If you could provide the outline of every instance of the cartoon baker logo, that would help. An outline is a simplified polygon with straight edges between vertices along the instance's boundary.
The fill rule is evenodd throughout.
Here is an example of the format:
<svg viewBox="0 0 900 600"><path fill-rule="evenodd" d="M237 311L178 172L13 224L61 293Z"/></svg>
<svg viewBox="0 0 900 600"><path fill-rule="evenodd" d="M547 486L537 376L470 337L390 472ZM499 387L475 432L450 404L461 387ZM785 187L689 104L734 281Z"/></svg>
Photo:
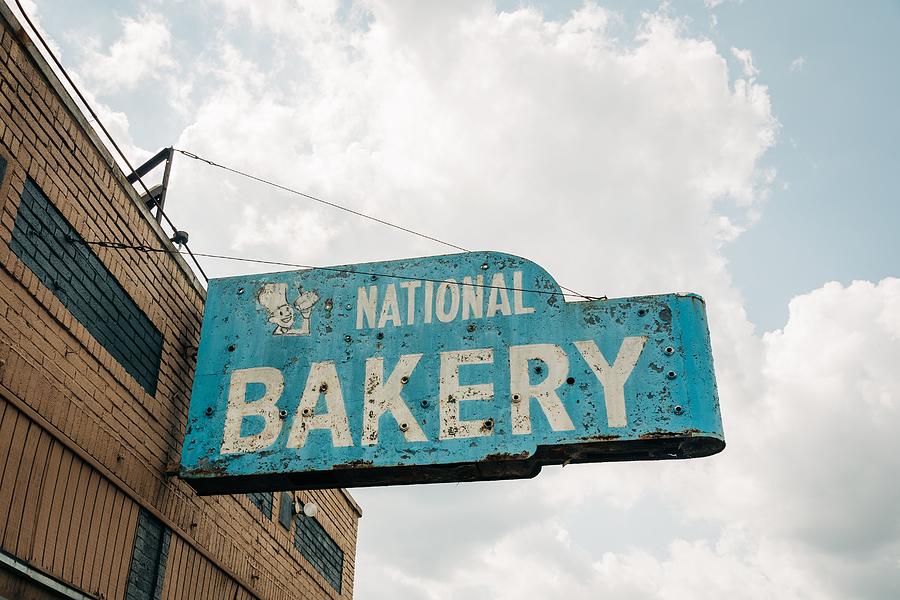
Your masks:
<svg viewBox="0 0 900 600"><path fill-rule="evenodd" d="M268 321L276 326L272 335L310 335L310 321L313 305L320 299L314 291L302 291L302 287L298 288L298 296L292 305L288 304L287 297L288 287L286 283L266 283L260 289L257 295L257 301L269 313ZM295 327L296 317L295 310L299 312L300 320L299 327Z"/></svg>

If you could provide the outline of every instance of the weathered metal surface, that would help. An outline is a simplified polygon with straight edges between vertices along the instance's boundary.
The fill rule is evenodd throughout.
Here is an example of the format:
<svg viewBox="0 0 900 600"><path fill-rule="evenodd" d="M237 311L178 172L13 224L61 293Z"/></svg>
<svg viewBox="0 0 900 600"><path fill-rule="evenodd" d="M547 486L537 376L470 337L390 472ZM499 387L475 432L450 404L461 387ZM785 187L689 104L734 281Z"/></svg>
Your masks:
<svg viewBox="0 0 900 600"><path fill-rule="evenodd" d="M567 303L555 281L541 267L521 258L489 251L332 268L210 280L180 473L201 493L517 478L534 476L545 464L696 457L719 452L724 444L703 299L690 293Z"/></svg>

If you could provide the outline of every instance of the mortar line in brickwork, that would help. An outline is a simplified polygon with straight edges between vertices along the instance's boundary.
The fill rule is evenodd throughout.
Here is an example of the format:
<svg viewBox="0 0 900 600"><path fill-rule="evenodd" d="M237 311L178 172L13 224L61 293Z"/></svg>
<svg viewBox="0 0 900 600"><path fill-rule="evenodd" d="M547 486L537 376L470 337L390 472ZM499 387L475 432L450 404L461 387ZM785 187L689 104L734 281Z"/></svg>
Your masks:
<svg viewBox="0 0 900 600"><path fill-rule="evenodd" d="M0 394L17 410L44 429L54 435L54 438L81 460L111 482L127 497L161 521L198 554L220 569L246 591L250 597L258 597L253 587L205 548L172 520L151 504L125 481L84 450L67 434L42 416L4 385L0 383Z"/></svg>
<svg viewBox="0 0 900 600"><path fill-rule="evenodd" d="M18 9L33 32L42 45L46 53L51 59L95 121L131 172L136 173L135 169L127 157L108 130L66 70L40 32L31 20L24 8L20 0L15 0ZM183 246L193 260L202 277L208 284L208 277L199 262L191 251L186 242ZM178 232L177 228L165 212L159 207L159 213L166 221L173 231ZM136 180L140 184L148 198L152 197L150 190L139 175Z"/></svg>

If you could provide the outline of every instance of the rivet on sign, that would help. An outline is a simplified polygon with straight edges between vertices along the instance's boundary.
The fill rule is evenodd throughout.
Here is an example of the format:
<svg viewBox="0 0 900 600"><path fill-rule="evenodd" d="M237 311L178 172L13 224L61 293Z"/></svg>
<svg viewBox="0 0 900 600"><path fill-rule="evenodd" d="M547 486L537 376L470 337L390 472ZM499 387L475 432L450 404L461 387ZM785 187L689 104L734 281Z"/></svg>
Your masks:
<svg viewBox="0 0 900 600"><path fill-rule="evenodd" d="M575 378L573 377L569 377L566 379L566 383L569 385L574 385L575 381Z"/></svg>
<svg viewBox="0 0 900 600"><path fill-rule="evenodd" d="M676 415L680 415L683 414L684 410L682 406L678 405L676 405L673 410Z"/></svg>
<svg viewBox="0 0 900 600"><path fill-rule="evenodd" d="M349 303L345 305L346 310L351 310L352 308L352 304Z"/></svg>
<svg viewBox="0 0 900 600"><path fill-rule="evenodd" d="M238 295L242 295L244 292L244 288L242 287L240 288L238 288L237 293Z"/></svg>
<svg viewBox="0 0 900 600"><path fill-rule="evenodd" d="M214 411L213 407L207 407L205 411L205 414L208 416L212 416L212 415Z"/></svg>
<svg viewBox="0 0 900 600"><path fill-rule="evenodd" d="M403 422L399 424L399 429L404 432L408 430L409 426L408 423L404 422Z"/></svg>
<svg viewBox="0 0 900 600"><path fill-rule="evenodd" d="M328 385L326 383L322 383L319 388L319 390L321 393L325 393L328 389Z"/></svg>
<svg viewBox="0 0 900 600"><path fill-rule="evenodd" d="M310 416L312 412L311 409L307 408L304 408L302 411L302 415L305 416Z"/></svg>
<svg viewBox="0 0 900 600"><path fill-rule="evenodd" d="M429 404L428 400L424 400L420 403L423 408L427 408L429 405Z"/></svg>
<svg viewBox="0 0 900 600"><path fill-rule="evenodd" d="M488 419L483 422L483 425L484 429L488 429L488 430L492 429L494 424L493 419Z"/></svg>
<svg viewBox="0 0 900 600"><path fill-rule="evenodd" d="M665 348L665 354L670 355L674 354L674 348L670 346Z"/></svg>
<svg viewBox="0 0 900 600"><path fill-rule="evenodd" d="M639 309L637 312L638 316L645 316L647 313L646 309Z"/></svg>
<svg viewBox="0 0 900 600"><path fill-rule="evenodd" d="M333 300L331 299L327 299L324 305L326 310L332 310L333 306Z"/></svg>
<svg viewBox="0 0 900 600"><path fill-rule="evenodd" d="M470 332L474 332L476 328L475 324L469 324L467 327L467 331Z"/></svg>
<svg viewBox="0 0 900 600"><path fill-rule="evenodd" d="M228 351L230 352L234 352L235 350L235 344L234 346L233 344L228 346Z"/></svg>
<svg viewBox="0 0 900 600"><path fill-rule="evenodd" d="M401 384L405 384L409 382L409 377L407 376L402 376L400 380Z"/></svg>
<svg viewBox="0 0 900 600"><path fill-rule="evenodd" d="M287 415L287 411L283 409L282 409L280 410L279 411L279 418L283 420L284 419L285 419Z"/></svg>
<svg viewBox="0 0 900 600"><path fill-rule="evenodd" d="M519 394L515 394L512 396L512 400L515 404L516 403L520 402L520 398Z"/></svg>
<svg viewBox="0 0 900 600"><path fill-rule="evenodd" d="M376 338L380 340L384 338L384 336L383 332L378 332L376 336Z"/></svg>
<svg viewBox="0 0 900 600"><path fill-rule="evenodd" d="M488 262L487 264L486 262L482 264L481 267L482 270L487 270L489 267Z"/></svg>
<svg viewBox="0 0 900 600"><path fill-rule="evenodd" d="M345 342L349 343L353 340L352 339L350 335L346 335L344 338L344 340Z"/></svg>
<svg viewBox="0 0 900 600"><path fill-rule="evenodd" d="M373 281L377 280L377 276L375 275L371 275L371 280Z"/></svg>
<svg viewBox="0 0 900 600"><path fill-rule="evenodd" d="M677 376L676 372L674 371L669 371L667 374L667 378L671 380L674 380Z"/></svg>

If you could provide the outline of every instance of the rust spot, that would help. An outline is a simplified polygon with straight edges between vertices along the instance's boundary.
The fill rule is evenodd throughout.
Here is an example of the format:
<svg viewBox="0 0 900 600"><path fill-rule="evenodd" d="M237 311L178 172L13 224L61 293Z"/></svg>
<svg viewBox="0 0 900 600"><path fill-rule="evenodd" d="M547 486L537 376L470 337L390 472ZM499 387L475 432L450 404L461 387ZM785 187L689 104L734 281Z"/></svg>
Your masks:
<svg viewBox="0 0 900 600"><path fill-rule="evenodd" d="M518 453L498 453L487 455L482 461L488 462L496 460L502 461L505 460L519 460L524 459L529 457L529 453L527 451L523 451Z"/></svg>
<svg viewBox="0 0 900 600"><path fill-rule="evenodd" d="M345 463L340 464L336 464L332 467L335 469L348 469L365 468L369 468L373 467L373 462L368 460L363 460L355 460Z"/></svg>
<svg viewBox="0 0 900 600"><path fill-rule="evenodd" d="M699 429L693 428L676 432L668 432L660 431L650 432L642 435L638 438L642 440L663 439L668 439L684 437L690 437L701 432Z"/></svg>
<svg viewBox="0 0 900 600"><path fill-rule="evenodd" d="M371 395L379 383L377 376L373 375L366 380L365 385L365 391L366 395Z"/></svg>

